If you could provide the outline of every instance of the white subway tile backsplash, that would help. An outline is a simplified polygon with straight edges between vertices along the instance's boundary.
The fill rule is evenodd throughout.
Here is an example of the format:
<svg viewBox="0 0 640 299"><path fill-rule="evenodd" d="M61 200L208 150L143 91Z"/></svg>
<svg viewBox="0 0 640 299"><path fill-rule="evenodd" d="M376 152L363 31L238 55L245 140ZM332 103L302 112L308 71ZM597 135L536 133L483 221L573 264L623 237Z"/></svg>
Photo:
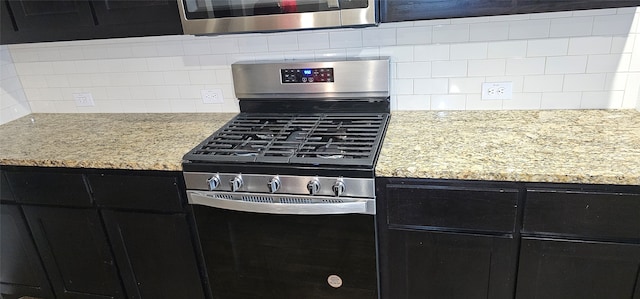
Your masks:
<svg viewBox="0 0 640 299"><path fill-rule="evenodd" d="M2 97L12 97L3 103L0 121L23 106L6 106L25 98L35 107L34 112L204 112L239 111L234 92L230 64L239 61L297 59L347 59L353 57L391 57L391 77L392 109L590 109L633 108L638 101L640 74L640 40L638 32L640 13L635 7L609 10L596 10L403 22L358 29L338 29L260 34L208 36L169 36L46 43L0 46L2 65ZM513 100L485 101L480 99L481 82L513 82ZM225 104L203 104L199 92L205 88L222 88L225 98ZM74 106L71 92L92 92L97 106L78 108Z"/></svg>
<svg viewBox="0 0 640 299"><path fill-rule="evenodd" d="M623 100L624 92L620 91L611 91L607 92L601 91L603 92L582 92L582 99L580 107L582 109L623 109L622 104Z"/></svg>
<svg viewBox="0 0 640 299"><path fill-rule="evenodd" d="M413 60L418 61L428 61L445 60L449 60L450 54L450 45L424 45L422 46L415 46Z"/></svg>
<svg viewBox="0 0 640 299"><path fill-rule="evenodd" d="M545 58L511 58L506 60L506 75L535 75L544 73L545 65Z"/></svg>
<svg viewBox="0 0 640 299"><path fill-rule="evenodd" d="M432 95L431 98L431 110L465 110L466 104L466 95Z"/></svg>
<svg viewBox="0 0 640 299"><path fill-rule="evenodd" d="M415 87L413 91L417 95L445 94L447 94L449 89L449 79L440 78L436 79L418 79L414 80Z"/></svg>
<svg viewBox="0 0 640 299"><path fill-rule="evenodd" d="M480 94L471 94L466 96L465 110L498 110L502 109L503 104L503 100L482 100Z"/></svg>
<svg viewBox="0 0 640 299"><path fill-rule="evenodd" d="M239 52L242 53L259 53L268 52L268 46L267 37L260 35L245 35L242 37L238 38Z"/></svg>
<svg viewBox="0 0 640 299"><path fill-rule="evenodd" d="M488 43L468 43L464 44L452 44L450 48L450 59L454 60L473 59L483 59L487 58L488 47Z"/></svg>
<svg viewBox="0 0 640 299"><path fill-rule="evenodd" d="M550 25L550 19L540 19L538 20L532 20L514 21L509 24L509 39L523 39L544 38L549 37Z"/></svg>
<svg viewBox="0 0 640 299"><path fill-rule="evenodd" d="M606 79L606 74L571 74L565 76L563 84L563 91L597 91L604 90Z"/></svg>
<svg viewBox="0 0 640 299"><path fill-rule="evenodd" d="M432 62L432 77L462 77L467 75L467 60L451 60L449 61L436 61Z"/></svg>
<svg viewBox="0 0 640 299"><path fill-rule="evenodd" d="M448 94L461 94L459 93L467 94L471 94L475 93L478 94L481 89L482 83L485 82L484 78L450 78L449 83Z"/></svg>
<svg viewBox="0 0 640 299"><path fill-rule="evenodd" d="M546 63L545 74L563 74L584 73L586 69L588 58L587 56L560 56L556 57L548 57Z"/></svg>
<svg viewBox="0 0 640 299"><path fill-rule="evenodd" d="M611 51L612 37L595 36L591 37L579 37L570 39L569 44L568 54L571 55L599 54L607 54Z"/></svg>
<svg viewBox="0 0 640 299"><path fill-rule="evenodd" d="M396 97L397 103L397 110L430 110L431 103L430 100L430 96L426 95L400 95Z"/></svg>
<svg viewBox="0 0 640 299"><path fill-rule="evenodd" d="M615 14L617 15L600 16L596 16L594 20L593 29L592 33L595 35L625 35L630 32L633 21L634 15L632 14Z"/></svg>
<svg viewBox="0 0 640 299"><path fill-rule="evenodd" d="M450 25L437 25L433 27L432 43L449 43L464 42L468 42L470 38L470 28L469 24L454 24Z"/></svg>
<svg viewBox="0 0 640 299"><path fill-rule="evenodd" d="M368 28L362 30L362 36L363 46L367 47L374 46L391 46L396 45L396 28L386 28L388 29L380 28Z"/></svg>
<svg viewBox="0 0 640 299"><path fill-rule="evenodd" d="M513 110L534 110L541 109L542 93L513 93L513 100L504 100L502 104L503 104L502 109Z"/></svg>
<svg viewBox="0 0 640 299"><path fill-rule="evenodd" d="M427 78L431 77L431 62L411 62L407 63L397 63L397 78L405 79L410 78Z"/></svg>
<svg viewBox="0 0 640 299"><path fill-rule="evenodd" d="M329 32L321 32L317 33L298 33L298 49L303 50L308 50L325 49L330 48Z"/></svg>
<svg viewBox="0 0 640 299"><path fill-rule="evenodd" d="M524 78L523 92L555 92L562 91L564 79L564 75L537 75L533 76L528 76Z"/></svg>
<svg viewBox="0 0 640 299"><path fill-rule="evenodd" d="M523 58L526 56L527 48L527 41L502 41L498 42L488 43L488 58Z"/></svg>
<svg viewBox="0 0 640 299"><path fill-rule="evenodd" d="M331 48L351 48L362 47L363 43L363 33L358 30L348 30L344 31L338 31L329 33L329 42Z"/></svg>
<svg viewBox="0 0 640 299"><path fill-rule="evenodd" d="M498 41L507 40L509 36L509 22L497 22L493 23L489 22L487 23L480 23L470 26L470 41Z"/></svg>
<svg viewBox="0 0 640 299"><path fill-rule="evenodd" d="M298 38L297 34L293 33L286 34L276 34L268 36L267 40L269 51L287 51L298 50Z"/></svg>
<svg viewBox="0 0 640 299"><path fill-rule="evenodd" d="M401 27L396 29L396 37L398 45L418 45L427 44L431 42L432 38L432 26L425 26L415 27L411 27Z"/></svg>
<svg viewBox="0 0 640 299"><path fill-rule="evenodd" d="M569 40L567 39L543 39L541 40L532 40L528 42L527 49L527 56L529 57L552 56L567 55Z"/></svg>
<svg viewBox="0 0 640 299"><path fill-rule="evenodd" d="M468 76L501 76L505 74L506 68L506 59L488 59L486 60L470 60L468 63Z"/></svg>
<svg viewBox="0 0 640 299"><path fill-rule="evenodd" d="M581 97L581 92L546 92L542 94L540 109L580 109Z"/></svg>

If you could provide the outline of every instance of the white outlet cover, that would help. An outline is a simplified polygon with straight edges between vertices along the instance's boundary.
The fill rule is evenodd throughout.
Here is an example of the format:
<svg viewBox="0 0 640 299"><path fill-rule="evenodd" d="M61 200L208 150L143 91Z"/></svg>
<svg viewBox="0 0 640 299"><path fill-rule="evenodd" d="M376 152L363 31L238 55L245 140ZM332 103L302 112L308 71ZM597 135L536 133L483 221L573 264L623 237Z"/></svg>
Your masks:
<svg viewBox="0 0 640 299"><path fill-rule="evenodd" d="M223 103L224 101L223 94L221 89L204 89L202 90L201 91L201 96L204 104L216 104Z"/></svg>
<svg viewBox="0 0 640 299"><path fill-rule="evenodd" d="M95 102L94 101L91 93L72 93L73 97L77 107L88 107L95 106Z"/></svg>
<svg viewBox="0 0 640 299"><path fill-rule="evenodd" d="M512 82L487 82L482 84L482 94L481 100L509 100L513 98L513 86Z"/></svg>

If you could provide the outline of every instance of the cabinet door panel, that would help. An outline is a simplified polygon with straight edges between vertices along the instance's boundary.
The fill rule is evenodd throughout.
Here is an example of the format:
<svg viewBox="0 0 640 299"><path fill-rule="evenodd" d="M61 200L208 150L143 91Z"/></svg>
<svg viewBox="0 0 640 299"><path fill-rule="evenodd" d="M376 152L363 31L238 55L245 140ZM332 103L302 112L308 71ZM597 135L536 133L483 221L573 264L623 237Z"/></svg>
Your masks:
<svg viewBox="0 0 640 299"><path fill-rule="evenodd" d="M528 190L527 195L527 202L525 206L523 225L523 233L534 234L538 233L574 236L582 238L627 239L640 241L640 194L606 193L548 190Z"/></svg>
<svg viewBox="0 0 640 299"><path fill-rule="evenodd" d="M95 201L101 207L149 210L167 212L179 212L183 211L183 202L182 195L177 186L177 178L172 176L159 176L125 175L93 174L87 176L92 189Z"/></svg>
<svg viewBox="0 0 640 299"><path fill-rule="evenodd" d="M382 0L381 4L382 10L382 22L392 22L409 20L446 18L475 16L505 14L512 11L512 0L422 0L418 1L412 0Z"/></svg>
<svg viewBox="0 0 640 299"><path fill-rule="evenodd" d="M395 225L422 226L437 227L449 229L460 229L476 231L486 231L512 233L515 229L516 212L518 195L518 190L500 189L470 189L424 185L388 185L386 191L386 204L388 224Z"/></svg>
<svg viewBox="0 0 640 299"><path fill-rule="evenodd" d="M389 280L389 290L382 290L383 298L390 299L411 299L415 298L470 299L478 298L487 299L512 298L513 294L516 264L514 252L516 244L512 238L412 231L388 230L389 244L381 250L388 251L388 263L382 263L388 265L388 269L383 269L382 279ZM380 256L387 256L387 252L383 252ZM386 279L384 273L388 273Z"/></svg>
<svg viewBox="0 0 640 299"><path fill-rule="evenodd" d="M57 298L87 298L124 298L120 282L109 246L97 211L82 209L60 208L25 206L23 208L40 254L42 258Z"/></svg>
<svg viewBox="0 0 640 299"><path fill-rule="evenodd" d="M1 214L0 219L0 292L3 296L10 296L18 298L24 296L32 296L49 298L53 296L43 267L30 232L19 206L1 204L0 209Z"/></svg>
<svg viewBox="0 0 640 299"><path fill-rule="evenodd" d="M550 299L570 299L574 298L601 299L640 299L640 245L607 243L529 238L523 238L521 247L520 264L518 274L517 299L541 298Z"/></svg>
<svg viewBox="0 0 640 299"><path fill-rule="evenodd" d="M0 200L5 201L9 201L11 202L15 201L15 198L12 191L11 190L8 182L4 173L4 171L0 170Z"/></svg>
<svg viewBox="0 0 640 299"><path fill-rule="evenodd" d="M88 207L92 205L90 196L85 184L82 174L72 173L28 171L9 171L5 173L18 202L34 204L44 204L83 207Z"/></svg>
<svg viewBox="0 0 640 299"><path fill-rule="evenodd" d="M142 1L120 0L92 0L94 5L98 26L98 30L103 31L104 37L127 36L140 36L170 34L182 34L182 30L176 0L148 0Z"/></svg>
<svg viewBox="0 0 640 299"><path fill-rule="evenodd" d="M120 271L125 282L125 287L130 299L143 298L204 298L204 294L202 284L185 214L176 214L170 215L109 211L102 211L115 255L120 266Z"/></svg>

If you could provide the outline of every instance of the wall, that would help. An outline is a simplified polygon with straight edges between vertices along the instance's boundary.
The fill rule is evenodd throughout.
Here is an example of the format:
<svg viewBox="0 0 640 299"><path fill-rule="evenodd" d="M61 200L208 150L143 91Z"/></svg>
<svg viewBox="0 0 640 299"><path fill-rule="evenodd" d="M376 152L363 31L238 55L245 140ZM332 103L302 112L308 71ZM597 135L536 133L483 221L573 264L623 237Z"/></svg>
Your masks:
<svg viewBox="0 0 640 299"><path fill-rule="evenodd" d="M0 46L0 124L8 122L31 113L30 107L15 69L13 61L7 47L3 45L4 46Z"/></svg>
<svg viewBox="0 0 640 299"><path fill-rule="evenodd" d="M487 109L631 109L636 107L640 85L640 8L595 10L408 22L384 24L376 28L323 30L265 34L231 35L210 37L172 36L13 45L9 47L16 69L33 112L203 112L238 111L229 65L235 61L265 59L308 59L330 57L390 56L392 60L392 109L472 110ZM513 81L514 95L513 100L480 100L481 82ZM200 91L209 88L222 88L225 104L202 104ZM93 107L76 107L72 93L91 92L97 105Z"/></svg>

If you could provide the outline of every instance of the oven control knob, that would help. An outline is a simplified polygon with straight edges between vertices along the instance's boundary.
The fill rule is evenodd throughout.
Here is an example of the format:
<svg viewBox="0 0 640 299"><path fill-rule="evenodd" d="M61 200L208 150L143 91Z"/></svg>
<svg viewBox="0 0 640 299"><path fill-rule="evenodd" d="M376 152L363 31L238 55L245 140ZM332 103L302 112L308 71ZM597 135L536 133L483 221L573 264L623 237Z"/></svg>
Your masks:
<svg viewBox="0 0 640 299"><path fill-rule="evenodd" d="M346 187L344 183L341 179L338 179L332 187L332 189L334 193L335 196L341 196L345 191Z"/></svg>
<svg viewBox="0 0 640 299"><path fill-rule="evenodd" d="M232 191L234 192L240 189L243 185L243 183L244 183L241 175L237 175L235 178L230 180L230 183Z"/></svg>
<svg viewBox="0 0 640 299"><path fill-rule="evenodd" d="M207 182L211 191L215 190L220 184L220 178L218 174L215 175L210 178L208 180L207 178Z"/></svg>
<svg viewBox="0 0 640 299"><path fill-rule="evenodd" d="M319 180L317 179L313 179L307 183L307 189L311 195L314 195L318 193L320 189L321 186Z"/></svg>
<svg viewBox="0 0 640 299"><path fill-rule="evenodd" d="M279 189L281 185L281 181L279 177L278 176L274 176L267 184L269 189L271 193L275 193Z"/></svg>

